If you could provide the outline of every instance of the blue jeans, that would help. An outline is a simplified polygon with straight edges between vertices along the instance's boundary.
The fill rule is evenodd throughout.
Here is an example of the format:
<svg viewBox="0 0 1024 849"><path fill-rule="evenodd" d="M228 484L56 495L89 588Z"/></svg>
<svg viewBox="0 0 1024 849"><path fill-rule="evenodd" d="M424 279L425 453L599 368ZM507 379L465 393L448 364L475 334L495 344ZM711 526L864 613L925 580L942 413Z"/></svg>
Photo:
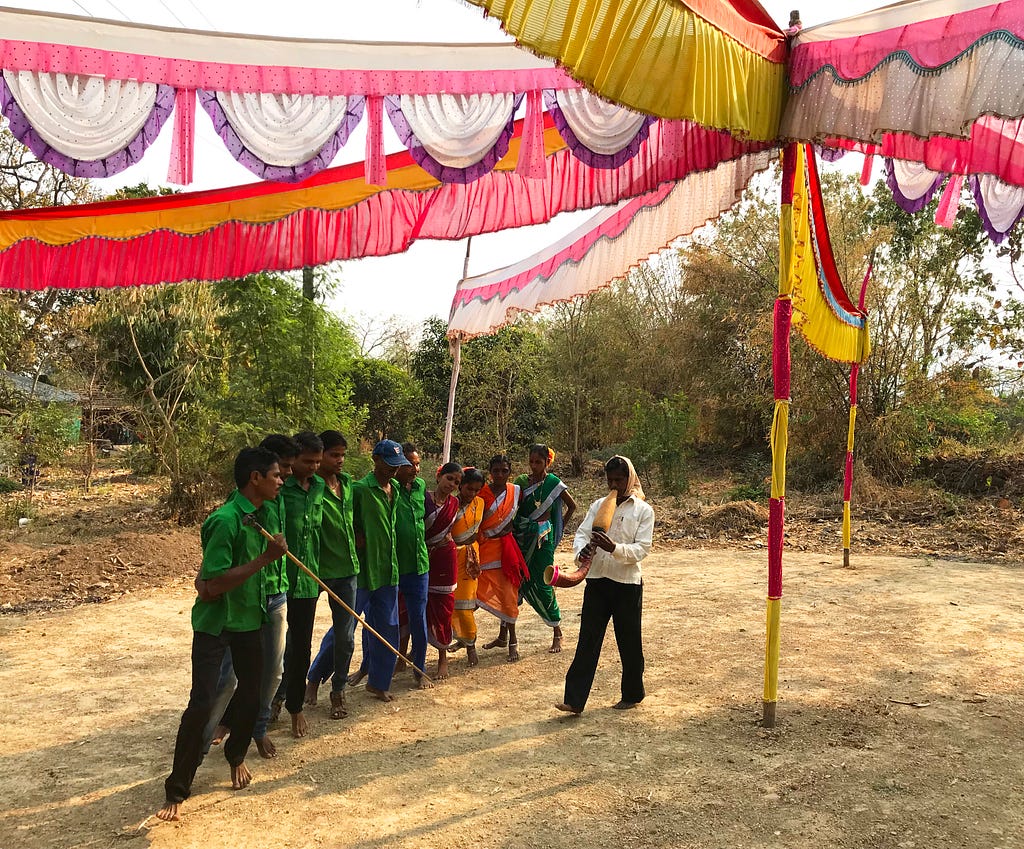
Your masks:
<svg viewBox="0 0 1024 849"><path fill-rule="evenodd" d="M308 681L319 686L329 680L334 673L334 660L335 646L334 629L333 624L327 631L322 639L320 647L310 667L307 677Z"/></svg>
<svg viewBox="0 0 1024 849"><path fill-rule="evenodd" d="M373 590L358 588L356 596L356 610L384 638L397 649L399 642L398 613L397 598L398 590L397 586L386 586ZM370 634L370 640L365 646L369 686L381 691L389 691L395 667L396 656Z"/></svg>
<svg viewBox="0 0 1024 849"><path fill-rule="evenodd" d="M417 667L425 670L427 647L427 634L426 615L427 593L429 573L420 574L399 575L398 587L403 597L408 614L411 643L410 658Z"/></svg>
<svg viewBox="0 0 1024 849"><path fill-rule="evenodd" d="M262 658L262 670L259 693L259 711L252 735L258 741L267 735L272 700L282 680L286 627L287 596L283 593L267 596L267 607L268 621L264 623L260 630ZM233 672L231 653L228 649L222 663L218 682L216 699L213 712L204 732L204 754L209 750L213 732L217 724L229 726L233 707L236 679Z"/></svg>

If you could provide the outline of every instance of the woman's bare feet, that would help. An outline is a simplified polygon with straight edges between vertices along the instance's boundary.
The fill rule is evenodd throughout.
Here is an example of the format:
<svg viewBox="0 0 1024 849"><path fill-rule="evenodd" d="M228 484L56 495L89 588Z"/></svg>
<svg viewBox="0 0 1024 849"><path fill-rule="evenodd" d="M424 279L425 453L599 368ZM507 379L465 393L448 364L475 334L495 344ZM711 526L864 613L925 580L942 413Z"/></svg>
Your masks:
<svg viewBox="0 0 1024 849"><path fill-rule="evenodd" d="M304 697L304 705L315 706L317 703L319 685L312 681L307 681Z"/></svg>
<svg viewBox="0 0 1024 849"><path fill-rule="evenodd" d="M519 661L520 657L518 650L518 642L510 642L508 646L508 662L513 663Z"/></svg>
<svg viewBox="0 0 1024 849"><path fill-rule="evenodd" d="M165 821L177 821L180 819L179 814L179 803L168 802L154 815L159 819Z"/></svg>
<svg viewBox="0 0 1024 849"><path fill-rule="evenodd" d="M365 690L378 699L384 702L390 702L394 700L394 696L388 691L384 691L367 684Z"/></svg>
<svg viewBox="0 0 1024 849"><path fill-rule="evenodd" d="M479 661L477 650L475 645L467 645L467 659L469 667L474 667L478 665Z"/></svg>
<svg viewBox="0 0 1024 849"><path fill-rule="evenodd" d="M562 650L562 643L563 635L560 627L556 625L553 629L553 641L548 653L560 653Z"/></svg>
<svg viewBox="0 0 1024 849"><path fill-rule="evenodd" d="M582 709L571 706L563 702L555 705L555 708L560 711L568 713L575 716L579 716L582 712Z"/></svg>
<svg viewBox="0 0 1024 849"><path fill-rule="evenodd" d="M368 669L365 665L361 665L357 670L349 675L347 682L348 686L355 686L362 682L368 673Z"/></svg>
<svg viewBox="0 0 1024 849"><path fill-rule="evenodd" d="M440 648L439 653L436 678L439 680L444 680L449 678L449 670L447 654L446 650Z"/></svg>
<svg viewBox="0 0 1024 849"><path fill-rule="evenodd" d="M215 728L210 742L212 746L220 745L223 741L230 733L230 728L224 725L219 724Z"/></svg>
<svg viewBox="0 0 1024 849"><path fill-rule="evenodd" d="M261 738L255 738L254 742L261 757L268 759L276 758L277 750L275 745L269 736L265 736Z"/></svg>
<svg viewBox="0 0 1024 849"><path fill-rule="evenodd" d="M414 673L414 678L419 689L423 690L435 688L433 682L419 673Z"/></svg>
<svg viewBox="0 0 1024 849"><path fill-rule="evenodd" d="M244 761L236 766L232 766L231 770L232 782L232 789L237 790L243 789L249 785L252 779L252 775L246 766Z"/></svg>
<svg viewBox="0 0 1024 849"><path fill-rule="evenodd" d="M291 716L292 724L292 734L294 738L301 738L307 735L308 729L308 725L303 713L301 711Z"/></svg>

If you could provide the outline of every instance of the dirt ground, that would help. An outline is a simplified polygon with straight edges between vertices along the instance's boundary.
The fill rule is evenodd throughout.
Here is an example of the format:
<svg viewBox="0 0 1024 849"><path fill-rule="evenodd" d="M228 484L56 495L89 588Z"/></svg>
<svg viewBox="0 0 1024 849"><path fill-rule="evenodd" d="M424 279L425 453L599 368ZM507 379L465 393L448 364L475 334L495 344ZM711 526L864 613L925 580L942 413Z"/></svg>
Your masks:
<svg viewBox="0 0 1024 849"><path fill-rule="evenodd" d="M230 792L226 765L218 752L204 763L178 825L146 819L160 804L179 714L187 698L190 594L183 581L133 592L105 603L0 616L0 683L8 707L0 719L0 845L7 847L384 847L796 847L1008 847L1024 845L1024 812L1021 672L1024 661L1024 573L1017 562L976 563L864 554L843 570L840 555L793 551L787 555L778 728L759 728L764 628L764 552L746 550L674 550L659 546L646 563L645 632L648 698L637 711L616 713L619 666L610 635L588 711L576 720L553 711L576 637L581 589L561 591L569 652L548 655L548 632L529 610L521 618L523 661L511 666L496 652L483 653L480 667L469 671L460 656L449 681L428 692L411 691L408 675L396 679L397 702L386 706L355 690L349 720L330 722L323 703L311 710L312 736L295 742L276 726L280 756L273 762L249 755L256 781L246 791ZM494 631L494 620L478 612L482 633Z"/></svg>

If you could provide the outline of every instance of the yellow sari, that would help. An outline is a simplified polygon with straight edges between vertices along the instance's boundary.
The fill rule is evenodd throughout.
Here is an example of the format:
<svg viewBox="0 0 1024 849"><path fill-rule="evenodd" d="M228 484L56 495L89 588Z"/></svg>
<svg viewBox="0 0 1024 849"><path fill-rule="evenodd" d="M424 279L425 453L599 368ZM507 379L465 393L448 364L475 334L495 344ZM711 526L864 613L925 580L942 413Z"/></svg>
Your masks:
<svg viewBox="0 0 1024 849"><path fill-rule="evenodd" d="M467 646L475 644L477 630L474 613L476 606L476 599L478 579L471 576L468 570L471 551L473 561L479 565L479 551L477 536L483 518L484 502L480 497L475 497L471 503L461 507L450 532L457 547L458 576L455 594L455 607L452 622L455 639L462 644Z"/></svg>

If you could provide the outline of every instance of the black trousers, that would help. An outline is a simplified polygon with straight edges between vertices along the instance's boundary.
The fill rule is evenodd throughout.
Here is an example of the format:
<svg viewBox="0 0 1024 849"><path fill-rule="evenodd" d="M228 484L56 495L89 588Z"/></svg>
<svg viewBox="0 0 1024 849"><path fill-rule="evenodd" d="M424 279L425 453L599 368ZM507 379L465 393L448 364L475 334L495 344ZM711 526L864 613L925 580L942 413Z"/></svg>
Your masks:
<svg viewBox="0 0 1024 849"><path fill-rule="evenodd" d="M287 616L288 636L284 667L284 675L287 682L285 705L288 712L293 715L302 712L304 700L307 674L310 666L311 654L311 644L318 598L290 598L288 602Z"/></svg>
<svg viewBox="0 0 1024 849"><path fill-rule="evenodd" d="M622 667L621 696L623 701L637 703L645 698L643 682L644 661L641 632L643 585L624 584L607 578L587 579L585 588L580 629L576 653L566 676L564 701L569 706L581 710L585 707L592 687L608 623L611 618Z"/></svg>
<svg viewBox="0 0 1024 849"><path fill-rule="evenodd" d="M214 707L221 666L225 652L230 648L233 668L238 683L230 713L230 735L224 746L224 754L230 765L235 766L243 762L249 747L259 708L259 692L262 669L262 654L259 630L243 632L223 632L218 636L198 632L194 633L191 656L192 680L189 702L182 716L176 738L172 771L165 782L166 801L170 803L180 803L189 797L195 774L203 758L203 733Z"/></svg>

